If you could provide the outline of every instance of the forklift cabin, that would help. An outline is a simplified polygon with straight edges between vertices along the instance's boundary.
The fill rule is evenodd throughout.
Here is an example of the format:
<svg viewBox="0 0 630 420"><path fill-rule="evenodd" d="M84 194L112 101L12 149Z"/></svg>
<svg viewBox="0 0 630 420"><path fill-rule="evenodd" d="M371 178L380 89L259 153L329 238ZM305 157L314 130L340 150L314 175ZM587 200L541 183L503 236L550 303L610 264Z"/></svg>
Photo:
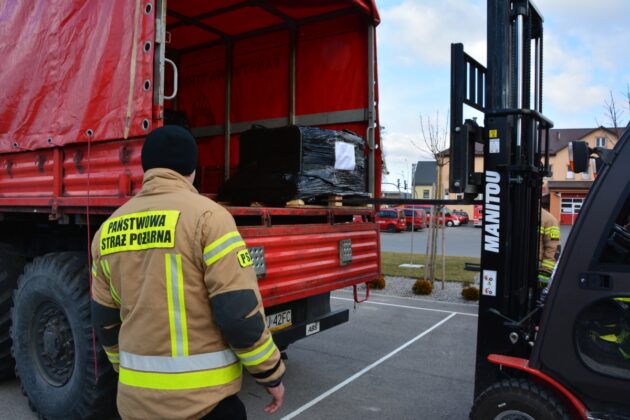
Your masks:
<svg viewBox="0 0 630 420"><path fill-rule="evenodd" d="M597 177L562 253L549 290L539 291L537 278L540 208L543 179L549 172L548 150L551 121L542 114L543 58L543 18L531 0L488 0L487 37L487 68L465 53L462 44L452 44L451 85L451 162L449 190L470 199L480 193L484 196L479 312L475 382L475 403L471 412L472 419L503 418L529 419L556 418L623 418L630 415L630 243L629 221L630 207L630 175L624 163L630 162L629 129L625 132L613 151L603 153L603 168ZM474 146L481 142L484 152L484 173L473 173ZM464 104L484 114L484 127L479 126L475 120L464 120ZM586 151L580 159L583 167L591 151Z"/></svg>

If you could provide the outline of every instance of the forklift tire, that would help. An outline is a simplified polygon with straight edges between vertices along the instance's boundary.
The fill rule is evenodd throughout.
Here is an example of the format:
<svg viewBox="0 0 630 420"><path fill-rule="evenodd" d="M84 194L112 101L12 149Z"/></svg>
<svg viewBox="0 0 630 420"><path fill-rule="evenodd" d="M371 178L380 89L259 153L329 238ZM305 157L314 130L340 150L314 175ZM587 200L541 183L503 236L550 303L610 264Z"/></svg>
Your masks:
<svg viewBox="0 0 630 420"><path fill-rule="evenodd" d="M107 360L103 350L93 335L90 317L90 303L88 266L85 253L64 252L48 254L37 258L26 267L24 274L20 277L14 299L11 333L13 342L12 353L15 359L17 376L20 380L23 394L27 396L31 408L42 419L79 419L109 418L114 414L116 379L112 366Z"/></svg>
<svg viewBox="0 0 630 420"><path fill-rule="evenodd" d="M525 379L507 379L493 385L480 394L475 401L470 414L471 420L503 419L534 420L542 419L557 420L570 420L570 416L562 403L553 395L544 388Z"/></svg>
<svg viewBox="0 0 630 420"><path fill-rule="evenodd" d="M20 255L14 247L8 244L0 243L0 379L10 378L14 376L14 361L11 355L11 340L10 336L11 314L11 310L13 302L13 294L17 284L17 280L23 270L25 263L24 257Z"/></svg>

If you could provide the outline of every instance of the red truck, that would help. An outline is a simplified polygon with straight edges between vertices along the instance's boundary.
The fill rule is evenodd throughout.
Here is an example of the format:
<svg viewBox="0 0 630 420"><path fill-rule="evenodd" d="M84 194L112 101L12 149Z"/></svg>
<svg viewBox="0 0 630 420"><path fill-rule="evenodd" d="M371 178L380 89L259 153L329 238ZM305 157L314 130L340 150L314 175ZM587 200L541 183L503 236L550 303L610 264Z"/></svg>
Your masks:
<svg viewBox="0 0 630 420"><path fill-rule="evenodd" d="M199 163L195 185L202 194L214 198L224 181L234 174L239 161L239 134L255 125L275 127L295 124L353 131L365 139L367 192L379 197L381 166L377 104L375 27L380 20L373 0L266 1L118 0L92 3L85 0L48 3L31 1L17 2L0 9L0 49L3 53L0 88L0 376L18 375L31 407L43 418L89 418L106 415L114 409L115 377L92 333L89 309L88 243L98 227L112 211L140 190L143 177L139 153L148 131L168 123L187 125L199 143ZM376 223L352 223L353 214L374 221L371 207L228 207L253 257L269 324L281 349L299 339L348 321L348 310L331 310L330 291L366 283L380 276L379 233Z"/></svg>

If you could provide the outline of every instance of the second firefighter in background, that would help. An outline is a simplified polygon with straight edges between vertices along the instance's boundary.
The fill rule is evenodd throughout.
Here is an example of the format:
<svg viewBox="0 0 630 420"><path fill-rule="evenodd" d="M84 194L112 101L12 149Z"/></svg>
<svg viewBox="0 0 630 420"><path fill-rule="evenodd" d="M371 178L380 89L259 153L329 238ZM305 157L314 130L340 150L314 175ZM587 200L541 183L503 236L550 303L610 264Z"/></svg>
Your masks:
<svg viewBox="0 0 630 420"><path fill-rule="evenodd" d="M543 208L541 209L540 238L539 248L538 279L540 287L544 287L548 286L560 252L561 243L560 238L560 231L558 222L556 218Z"/></svg>

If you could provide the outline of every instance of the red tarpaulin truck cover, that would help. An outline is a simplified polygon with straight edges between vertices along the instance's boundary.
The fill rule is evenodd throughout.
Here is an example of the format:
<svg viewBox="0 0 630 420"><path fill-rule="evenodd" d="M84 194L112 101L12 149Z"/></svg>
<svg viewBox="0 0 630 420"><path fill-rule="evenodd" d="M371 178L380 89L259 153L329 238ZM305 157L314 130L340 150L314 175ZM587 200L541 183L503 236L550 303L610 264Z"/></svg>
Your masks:
<svg viewBox="0 0 630 420"><path fill-rule="evenodd" d="M163 123L155 106L153 88L154 56L151 42L155 39L155 20L149 8L153 7L150 1L112 0L82 1L77 0L58 2L30 1L9 1L0 6L0 55L4 58L0 71L0 153L34 150L79 142L109 140L144 136L152 128ZM377 24L379 19L373 0L322 0L318 1L274 0L263 2L244 2L240 0L192 1L168 1L167 30L172 32L178 50L231 38L280 25L287 19L301 22L320 15L337 13L341 16L350 9ZM308 79L307 94L301 93L297 111L306 113L326 107L328 112L349 107L343 103L343 97L357 97L351 93L332 95L322 104L322 98L308 93L322 91L335 92L333 79L324 77ZM233 101L233 121L275 117L259 113L275 109L271 100L270 107L248 101ZM316 66L326 52L323 48L299 49L297 78L305 77L305 66ZM235 76L235 89L247 89L247 85L268 83L260 79L261 71L243 71ZM177 24L171 29L168 24L180 22L177 16L180 11L197 18L202 14L208 17L178 34ZM338 66L349 66L350 60L344 63L337 54L334 58ZM205 23L215 31L198 28ZM279 95L286 102L286 91ZM264 36L256 39L265 43Z"/></svg>

